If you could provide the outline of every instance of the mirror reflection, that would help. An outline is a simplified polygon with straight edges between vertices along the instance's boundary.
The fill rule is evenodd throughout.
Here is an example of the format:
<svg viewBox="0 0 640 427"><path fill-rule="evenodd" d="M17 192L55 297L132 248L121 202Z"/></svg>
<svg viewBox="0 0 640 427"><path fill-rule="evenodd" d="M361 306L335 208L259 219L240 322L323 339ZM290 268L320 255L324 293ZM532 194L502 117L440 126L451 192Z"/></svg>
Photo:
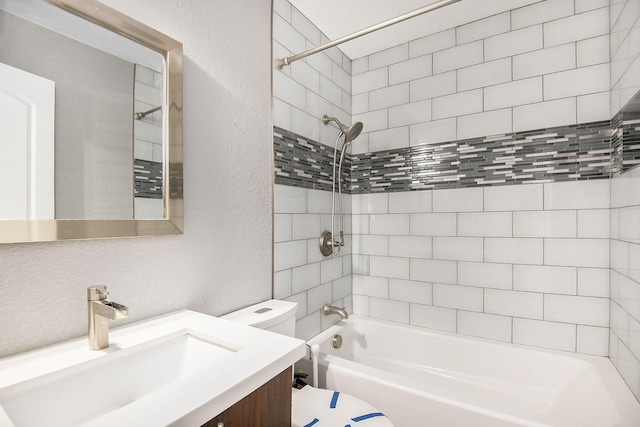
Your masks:
<svg viewBox="0 0 640 427"><path fill-rule="evenodd" d="M3 131L0 140L0 220L96 219L163 219L163 107L164 97L163 55L42 1L4 0L0 2L0 127Z"/></svg>
<svg viewBox="0 0 640 427"><path fill-rule="evenodd" d="M121 13L96 0L0 0L0 175L0 243L40 242L65 240L183 234L182 73L182 43Z"/></svg>

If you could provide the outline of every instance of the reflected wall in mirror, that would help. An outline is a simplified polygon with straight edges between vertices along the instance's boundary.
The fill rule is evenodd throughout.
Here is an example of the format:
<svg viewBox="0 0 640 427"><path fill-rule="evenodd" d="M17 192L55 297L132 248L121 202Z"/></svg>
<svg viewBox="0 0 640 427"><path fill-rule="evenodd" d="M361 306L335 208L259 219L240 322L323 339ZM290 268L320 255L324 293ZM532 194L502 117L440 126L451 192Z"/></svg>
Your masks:
<svg viewBox="0 0 640 427"><path fill-rule="evenodd" d="M94 0L0 0L0 130L0 196L4 200L0 209L0 242L4 243L182 233L182 44Z"/></svg>

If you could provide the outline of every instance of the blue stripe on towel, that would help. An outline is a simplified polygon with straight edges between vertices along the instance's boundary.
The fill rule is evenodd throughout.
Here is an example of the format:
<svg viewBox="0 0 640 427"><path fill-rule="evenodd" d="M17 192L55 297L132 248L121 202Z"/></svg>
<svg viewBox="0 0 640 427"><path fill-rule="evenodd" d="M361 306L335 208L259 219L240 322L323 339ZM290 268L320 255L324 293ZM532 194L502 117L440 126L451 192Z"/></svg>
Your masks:
<svg viewBox="0 0 640 427"><path fill-rule="evenodd" d="M352 418L352 421L357 422L358 422L371 418L382 416L384 416L384 414L380 412L376 412L378 413L372 413L364 415L358 417Z"/></svg>
<svg viewBox="0 0 640 427"><path fill-rule="evenodd" d="M310 427L314 425L319 422L319 419L315 418L314 419L314 420L310 422L311 423L305 425L304 427Z"/></svg>
<svg viewBox="0 0 640 427"><path fill-rule="evenodd" d="M330 408L332 409L336 408L337 402L339 396L339 392L338 391L334 391L330 404Z"/></svg>

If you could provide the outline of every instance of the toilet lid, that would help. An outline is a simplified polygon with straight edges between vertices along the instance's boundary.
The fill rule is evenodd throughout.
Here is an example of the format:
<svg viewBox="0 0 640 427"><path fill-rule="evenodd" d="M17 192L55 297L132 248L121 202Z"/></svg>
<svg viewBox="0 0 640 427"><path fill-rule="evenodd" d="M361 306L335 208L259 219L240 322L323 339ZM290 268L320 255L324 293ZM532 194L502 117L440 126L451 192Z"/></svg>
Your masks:
<svg viewBox="0 0 640 427"><path fill-rule="evenodd" d="M292 404L292 427L394 427L387 417L368 403L349 395L335 391L315 388L310 386L306 386L301 389L293 389Z"/></svg>

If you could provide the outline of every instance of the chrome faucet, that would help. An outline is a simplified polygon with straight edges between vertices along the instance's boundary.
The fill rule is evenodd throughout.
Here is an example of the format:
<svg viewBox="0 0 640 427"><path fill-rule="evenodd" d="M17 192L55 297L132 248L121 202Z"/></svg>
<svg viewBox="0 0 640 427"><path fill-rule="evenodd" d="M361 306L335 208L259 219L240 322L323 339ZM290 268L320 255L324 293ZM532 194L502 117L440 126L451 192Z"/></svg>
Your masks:
<svg viewBox="0 0 640 427"><path fill-rule="evenodd" d="M128 307L120 304L109 301L106 298L108 294L106 286L96 286L87 288L88 320L88 328L89 348L92 350L100 350L109 347L109 320L117 321L128 317Z"/></svg>
<svg viewBox="0 0 640 427"><path fill-rule="evenodd" d="M345 308L341 308L327 304L327 305L324 306L322 311L324 315L336 314L340 315L342 319L348 319L348 314Z"/></svg>

